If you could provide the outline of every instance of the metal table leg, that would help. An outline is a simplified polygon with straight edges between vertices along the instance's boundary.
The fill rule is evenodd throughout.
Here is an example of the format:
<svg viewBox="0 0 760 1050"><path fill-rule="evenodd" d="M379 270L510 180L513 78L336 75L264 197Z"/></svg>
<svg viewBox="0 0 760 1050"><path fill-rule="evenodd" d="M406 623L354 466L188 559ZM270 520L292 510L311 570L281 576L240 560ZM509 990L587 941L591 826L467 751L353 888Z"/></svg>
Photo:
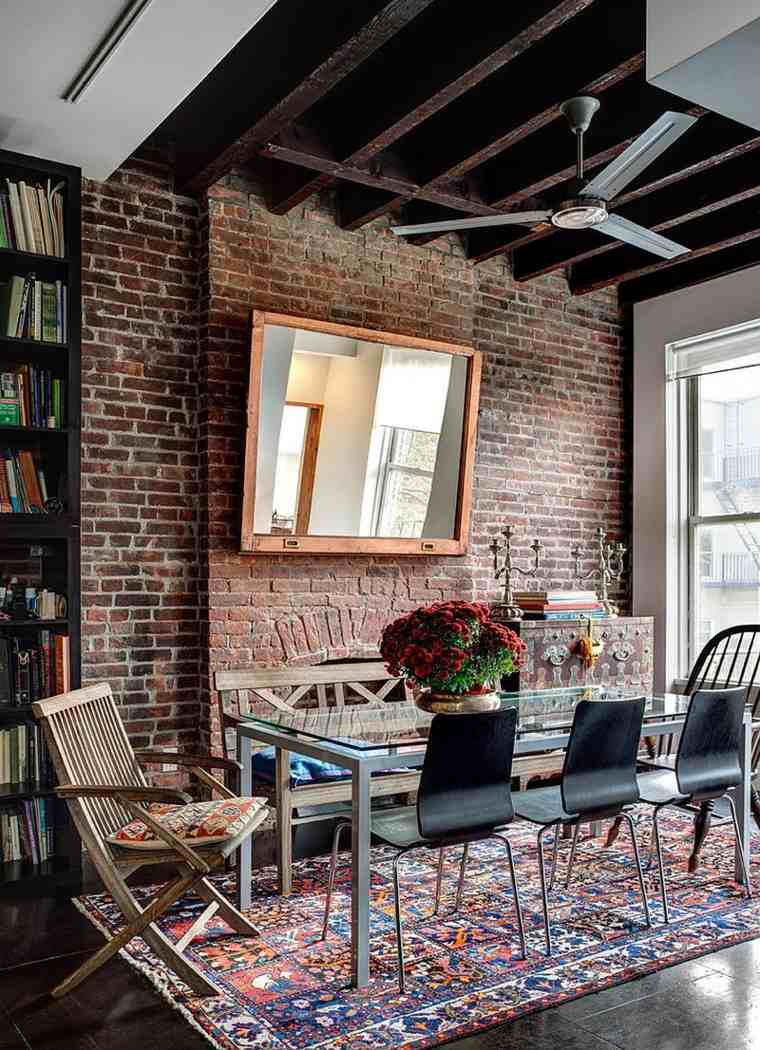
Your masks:
<svg viewBox="0 0 760 1050"><path fill-rule="evenodd" d="M750 853L751 792L752 754L752 723L751 714L747 710L744 717L740 742L740 758L743 776L742 783L733 789L731 793L735 804L740 836L745 857L749 859ZM735 849L734 867L736 880L742 883L743 877L741 860L738 850Z"/></svg>
<svg viewBox="0 0 760 1050"><path fill-rule="evenodd" d="M352 983L355 988L365 988L369 982L370 850L370 772L360 764L353 767L352 786L352 898L351 931Z"/></svg>
<svg viewBox="0 0 760 1050"><path fill-rule="evenodd" d="M237 851L237 899L238 909L242 911L249 910L251 903L252 851L252 837L247 836ZM237 744L237 757L241 765L240 784L240 792L242 796L251 795L253 778L252 769L252 738L238 733Z"/></svg>

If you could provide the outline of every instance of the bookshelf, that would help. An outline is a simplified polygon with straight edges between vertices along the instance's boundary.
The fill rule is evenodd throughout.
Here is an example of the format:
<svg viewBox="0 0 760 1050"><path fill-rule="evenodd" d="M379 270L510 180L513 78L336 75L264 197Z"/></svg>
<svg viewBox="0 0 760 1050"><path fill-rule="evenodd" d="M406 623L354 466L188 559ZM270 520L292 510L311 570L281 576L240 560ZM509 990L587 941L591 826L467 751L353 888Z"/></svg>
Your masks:
<svg viewBox="0 0 760 1050"><path fill-rule="evenodd" d="M62 184L65 255L59 256L0 246L0 283L33 275L39 282L59 282L66 287L66 341L57 342L6 334L6 326L0 326L0 373L18 372L25 366L46 371L64 384L64 420L54 429L42 426L0 425L0 452L30 452L35 464L43 465L48 494L61 502L61 513L0 513L0 587L13 577L25 585L48 589L66 597L65 614L43 619L31 618L16 606L0 622L0 643L5 640L12 654L14 644L34 650L43 641L67 634L69 641L69 681L71 689L81 685L80 479L81 349L81 259L80 228L81 174L77 168L0 150L0 194L8 193L7 180L35 185ZM21 812L22 805L46 805L53 819L53 855L37 864L28 859L0 862L0 894L33 895L60 888L69 892L81 879L81 847L64 804L55 798L53 783L32 779L21 782L0 782L0 813ZM34 726L31 702L4 704L0 701L0 732ZM38 675L38 689L45 688Z"/></svg>

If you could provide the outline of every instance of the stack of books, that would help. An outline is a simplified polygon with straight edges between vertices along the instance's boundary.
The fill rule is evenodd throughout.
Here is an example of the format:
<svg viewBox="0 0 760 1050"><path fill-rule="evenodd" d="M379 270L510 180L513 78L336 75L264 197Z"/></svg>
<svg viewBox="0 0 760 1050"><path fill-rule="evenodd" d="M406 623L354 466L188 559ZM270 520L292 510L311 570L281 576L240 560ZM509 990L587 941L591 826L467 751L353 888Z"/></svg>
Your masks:
<svg viewBox="0 0 760 1050"><path fill-rule="evenodd" d="M0 283L0 334L7 337L26 338L44 342L65 343L67 338L67 286L59 280L52 282L40 281L33 273L26 276L13 275L6 281Z"/></svg>
<svg viewBox="0 0 760 1050"><path fill-rule="evenodd" d="M53 376L51 370L25 364L11 372L0 373L0 426L25 426L58 429L64 425L65 385L64 380Z"/></svg>
<svg viewBox="0 0 760 1050"><path fill-rule="evenodd" d="M47 628L34 632L34 637L29 639L0 637L0 706L17 706L69 691L70 687L70 644L68 635L55 633Z"/></svg>
<svg viewBox="0 0 760 1050"><path fill-rule="evenodd" d="M7 193L0 193L0 247L59 257L65 257L63 182L53 185L49 179L46 186L39 184L35 186L22 181L15 182L7 180Z"/></svg>
<svg viewBox="0 0 760 1050"><path fill-rule="evenodd" d="M38 783L43 786L52 785L54 775L51 761L39 725L25 723L0 731L0 784L17 784Z"/></svg>
<svg viewBox="0 0 760 1050"><path fill-rule="evenodd" d="M45 504L49 497L45 472L40 464L36 462L31 451L23 450L14 451L6 449L0 451L0 513L45 513Z"/></svg>
<svg viewBox="0 0 760 1050"><path fill-rule="evenodd" d="M35 864L42 863L54 855L54 838L55 800L51 798L22 801L18 812L8 809L0 814L0 860L7 862L28 860Z"/></svg>
<svg viewBox="0 0 760 1050"><path fill-rule="evenodd" d="M575 620L586 617L602 618L605 613L594 592L589 590L548 590L518 592L514 595L517 605L522 609L525 619L552 620Z"/></svg>

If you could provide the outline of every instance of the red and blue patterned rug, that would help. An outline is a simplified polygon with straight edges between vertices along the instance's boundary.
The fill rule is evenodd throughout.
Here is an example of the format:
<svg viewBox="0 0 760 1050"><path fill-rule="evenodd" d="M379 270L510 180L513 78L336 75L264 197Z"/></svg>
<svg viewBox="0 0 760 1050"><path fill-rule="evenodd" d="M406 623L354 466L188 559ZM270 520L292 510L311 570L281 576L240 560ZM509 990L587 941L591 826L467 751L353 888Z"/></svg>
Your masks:
<svg viewBox="0 0 760 1050"><path fill-rule="evenodd" d="M700 871L691 877L686 870L692 821L675 811L663 821L671 915L671 926L663 926L655 864L647 877L654 927L646 929L631 850L623 830L613 849L602 848L603 839L582 839L570 889L563 887L568 844L562 846L558 883L551 896L555 957L545 957L534 828L520 823L511 828L529 944L528 960L520 961L510 884L503 848L494 842L472 847L461 913L450 916L457 879L459 850L448 850L441 915L430 919L435 883L435 854L422 850L401 862L407 958L407 993L398 993L391 870L393 850L373 849L372 910L372 983L361 993L349 987L350 868L343 866L334 900L329 938L320 942L327 864L321 859L296 863L293 895L279 899L272 868L256 871L251 918L262 934L255 940L234 936L220 919L188 947L189 956L220 989L219 998L195 999L138 938L123 953L215 1047L225 1050L328 1050L431 1047L760 935L760 879L755 878L757 899L748 902L733 879L731 838L727 827L713 827L703 850ZM77 902L93 923L110 935L121 927L120 913L107 895L90 895ZM204 906L192 900L180 903L160 925L173 939L182 935ZM649 810L640 811L640 839L646 856ZM760 859L760 837L754 836L753 869ZM220 888L232 895L233 879L219 877Z"/></svg>

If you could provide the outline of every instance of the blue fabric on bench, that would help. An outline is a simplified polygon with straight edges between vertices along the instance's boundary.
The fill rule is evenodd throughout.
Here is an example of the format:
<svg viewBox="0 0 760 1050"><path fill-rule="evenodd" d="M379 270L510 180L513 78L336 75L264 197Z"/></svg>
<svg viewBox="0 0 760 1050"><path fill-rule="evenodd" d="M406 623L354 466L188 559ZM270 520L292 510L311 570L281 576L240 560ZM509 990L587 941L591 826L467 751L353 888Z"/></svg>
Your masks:
<svg viewBox="0 0 760 1050"><path fill-rule="evenodd" d="M291 753L290 769L291 773L291 786L296 787L308 784L325 783L351 779L351 771L324 761ZM273 784L275 780L275 751L273 747L253 753L253 770L254 780L258 779L265 783ZM409 767L404 769L399 769L398 772L410 772L419 767ZM394 772L393 770L385 770L376 775Z"/></svg>

